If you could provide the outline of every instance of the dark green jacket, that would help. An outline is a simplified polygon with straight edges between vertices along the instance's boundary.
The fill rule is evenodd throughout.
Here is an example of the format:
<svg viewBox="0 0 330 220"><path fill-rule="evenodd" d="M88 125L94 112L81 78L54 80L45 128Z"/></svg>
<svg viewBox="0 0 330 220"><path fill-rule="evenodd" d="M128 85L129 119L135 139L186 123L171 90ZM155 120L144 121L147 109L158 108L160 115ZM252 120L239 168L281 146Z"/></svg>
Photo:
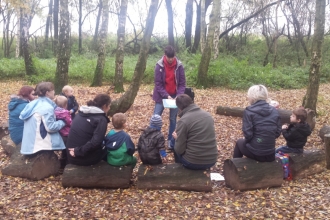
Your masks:
<svg viewBox="0 0 330 220"><path fill-rule="evenodd" d="M215 163L217 160L218 151L217 150L217 145L215 135L214 121L212 117L209 113L205 111L200 109L197 105L191 104L182 111L179 115L180 119L177 123L176 134L177 132L177 137L174 148L176 153L180 154L187 161L193 164L208 164Z"/></svg>

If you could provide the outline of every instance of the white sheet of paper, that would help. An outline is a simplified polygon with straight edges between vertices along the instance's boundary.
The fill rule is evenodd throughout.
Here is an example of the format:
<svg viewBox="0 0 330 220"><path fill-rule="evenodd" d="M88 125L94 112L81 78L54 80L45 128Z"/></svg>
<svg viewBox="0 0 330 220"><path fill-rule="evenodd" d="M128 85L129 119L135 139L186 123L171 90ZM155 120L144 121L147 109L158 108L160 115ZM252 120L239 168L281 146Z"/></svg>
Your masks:
<svg viewBox="0 0 330 220"><path fill-rule="evenodd" d="M210 173L210 178L211 180L220 181L224 181L225 180L223 176L218 173Z"/></svg>
<svg viewBox="0 0 330 220"><path fill-rule="evenodd" d="M162 102L163 100L163 104L164 108L177 108L175 99L163 99Z"/></svg>

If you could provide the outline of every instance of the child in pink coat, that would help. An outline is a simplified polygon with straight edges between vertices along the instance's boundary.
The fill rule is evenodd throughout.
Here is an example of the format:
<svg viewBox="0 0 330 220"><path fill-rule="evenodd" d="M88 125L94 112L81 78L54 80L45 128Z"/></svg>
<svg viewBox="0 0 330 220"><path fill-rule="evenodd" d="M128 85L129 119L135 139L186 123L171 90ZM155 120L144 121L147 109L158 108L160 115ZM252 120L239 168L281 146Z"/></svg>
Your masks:
<svg viewBox="0 0 330 220"><path fill-rule="evenodd" d="M65 126L59 131L62 138L64 142L65 145L66 143L67 137L68 137L72 121L70 112L66 109L67 105L67 98L64 96L57 96L54 100L57 106L55 109L55 112L56 120L62 120L65 122Z"/></svg>

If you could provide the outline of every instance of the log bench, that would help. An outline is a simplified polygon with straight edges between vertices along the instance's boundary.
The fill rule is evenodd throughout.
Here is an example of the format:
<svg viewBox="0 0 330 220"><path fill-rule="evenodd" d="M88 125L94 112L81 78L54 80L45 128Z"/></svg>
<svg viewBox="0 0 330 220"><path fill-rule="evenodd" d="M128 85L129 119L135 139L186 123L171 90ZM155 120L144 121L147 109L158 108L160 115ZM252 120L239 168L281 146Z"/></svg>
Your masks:
<svg viewBox="0 0 330 220"><path fill-rule="evenodd" d="M191 170L184 168L180 163L176 163L172 164L163 164L151 166L141 164L138 170L138 174L137 189L161 189L176 190L193 191L197 191L212 192L212 186L209 175L209 171L203 170Z"/></svg>
<svg viewBox="0 0 330 220"><path fill-rule="evenodd" d="M283 170L281 162L278 159L272 162L260 162L247 158L233 158L225 160L223 168L226 186L235 190L245 191L272 187L278 187L282 185L283 181ZM289 166L292 174L292 178L295 179L304 178L313 174L319 173L325 170L326 161L325 160L325 152L321 150L305 150L303 154L290 153Z"/></svg>
<svg viewBox="0 0 330 220"><path fill-rule="evenodd" d="M8 165L1 170L2 174L5 175L17 177L26 178L33 180L40 180L53 175L57 175L60 168L60 163L56 154L52 151L41 151L36 153L32 155L22 155L20 152L20 144L16 146L10 139L9 135L6 136L1 139L1 145L6 154L10 157Z"/></svg>
<svg viewBox="0 0 330 220"><path fill-rule="evenodd" d="M71 164L66 165L63 173L62 180L62 186L65 187L95 188L112 188L116 189L121 188L127 188L130 186L130 182L134 166L127 166L117 167L109 165L106 161L102 161L97 164L90 166L79 166Z"/></svg>
<svg viewBox="0 0 330 220"><path fill-rule="evenodd" d="M8 122L3 122L2 124L1 122L0 133L0 139L1 139L5 136L9 134L8 127L9 126Z"/></svg>
<svg viewBox="0 0 330 220"><path fill-rule="evenodd" d="M243 117L243 113L245 109L246 108L234 107L218 106L216 112L216 114L228 116L239 117ZM290 123L290 117L292 113L292 110L278 109L279 114L281 118L281 123L283 124ZM316 124L315 118L316 116L314 111L309 109L306 109L307 113L307 117L306 121L310 126L312 131L315 127L315 123Z"/></svg>

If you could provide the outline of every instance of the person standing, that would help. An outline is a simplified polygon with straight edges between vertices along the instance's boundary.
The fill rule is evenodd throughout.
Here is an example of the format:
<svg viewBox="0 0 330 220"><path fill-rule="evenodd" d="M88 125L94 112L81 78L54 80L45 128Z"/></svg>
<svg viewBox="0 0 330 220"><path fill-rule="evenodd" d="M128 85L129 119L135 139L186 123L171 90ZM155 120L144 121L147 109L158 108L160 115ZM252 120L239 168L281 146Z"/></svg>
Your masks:
<svg viewBox="0 0 330 220"><path fill-rule="evenodd" d="M184 93L186 85L185 73L184 68L181 61L175 56L175 50L171 45L166 46L164 51L164 55L156 64L154 74L154 84L153 99L155 102L154 114L161 116L163 112L164 108L162 101L162 99L176 99L177 96ZM168 131L168 145L169 149L173 149L173 145L171 145L172 135L176 127L176 123L178 111L178 108L170 108L170 114L169 119L170 123Z"/></svg>

